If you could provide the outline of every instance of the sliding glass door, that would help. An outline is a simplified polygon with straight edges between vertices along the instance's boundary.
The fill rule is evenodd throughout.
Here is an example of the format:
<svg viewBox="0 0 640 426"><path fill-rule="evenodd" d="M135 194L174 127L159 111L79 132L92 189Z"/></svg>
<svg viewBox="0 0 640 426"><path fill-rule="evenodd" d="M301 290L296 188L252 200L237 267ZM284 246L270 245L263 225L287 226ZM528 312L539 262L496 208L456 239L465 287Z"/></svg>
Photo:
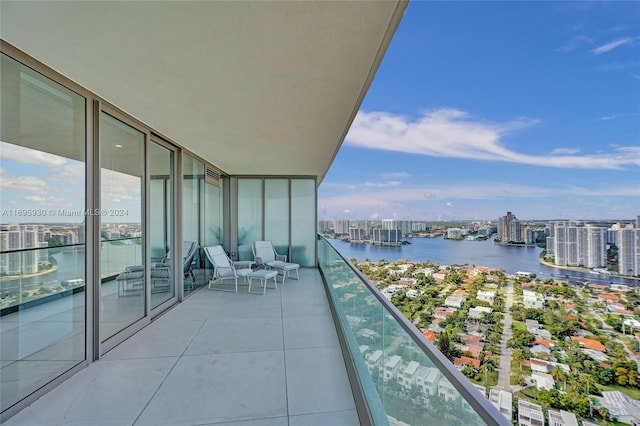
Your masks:
<svg viewBox="0 0 640 426"><path fill-rule="evenodd" d="M132 126L102 111L99 124L101 169L100 173L101 191L101 218L100 228L101 240L100 255L101 277L99 314L100 322L99 333L102 342L146 316L145 241L144 217L145 173L145 150L146 134Z"/></svg>
<svg viewBox="0 0 640 426"><path fill-rule="evenodd" d="M175 295L174 279L176 275L174 269L174 262L176 250L173 244L174 224L174 151L167 145L152 140L150 147L150 208L149 212L150 222L149 227L151 264L150 269L151 310L172 299Z"/></svg>

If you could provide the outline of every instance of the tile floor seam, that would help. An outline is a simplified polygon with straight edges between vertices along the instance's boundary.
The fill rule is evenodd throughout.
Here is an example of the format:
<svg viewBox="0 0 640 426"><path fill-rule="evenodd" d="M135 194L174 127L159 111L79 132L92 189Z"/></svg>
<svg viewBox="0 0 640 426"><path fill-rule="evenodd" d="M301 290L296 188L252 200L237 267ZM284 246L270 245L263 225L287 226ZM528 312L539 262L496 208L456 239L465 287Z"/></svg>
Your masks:
<svg viewBox="0 0 640 426"><path fill-rule="evenodd" d="M285 323L285 319L283 307L283 297L282 286L279 290L280 306L281 319L282 335L282 340L283 348L282 352L284 367L284 387L285 393L286 409L287 425L291 426L290 425L289 399L288 392L287 371L286 348ZM284 280L282 284L284 286Z"/></svg>
<svg viewBox="0 0 640 426"><path fill-rule="evenodd" d="M198 328L189 341L180 355L176 359L176 360L150 397L147 401L142 409L132 424L134 426L138 422L145 411L153 399L157 394L169 376L173 371L176 367L179 362L185 355L185 353L189 346L192 342L195 337L201 330L204 325L205 321L203 321L199 328ZM153 357L156 358L164 358L162 357Z"/></svg>

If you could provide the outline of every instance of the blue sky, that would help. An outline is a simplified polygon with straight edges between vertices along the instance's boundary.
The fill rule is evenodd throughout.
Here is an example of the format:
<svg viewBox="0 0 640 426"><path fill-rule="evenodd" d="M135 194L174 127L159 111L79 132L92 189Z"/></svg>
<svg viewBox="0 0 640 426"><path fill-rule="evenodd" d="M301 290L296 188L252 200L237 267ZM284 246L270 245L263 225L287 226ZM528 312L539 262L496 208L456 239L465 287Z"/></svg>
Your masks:
<svg viewBox="0 0 640 426"><path fill-rule="evenodd" d="M640 214L640 2L411 2L344 143L318 191L318 218L325 219L495 220L509 210L521 219L631 219Z"/></svg>

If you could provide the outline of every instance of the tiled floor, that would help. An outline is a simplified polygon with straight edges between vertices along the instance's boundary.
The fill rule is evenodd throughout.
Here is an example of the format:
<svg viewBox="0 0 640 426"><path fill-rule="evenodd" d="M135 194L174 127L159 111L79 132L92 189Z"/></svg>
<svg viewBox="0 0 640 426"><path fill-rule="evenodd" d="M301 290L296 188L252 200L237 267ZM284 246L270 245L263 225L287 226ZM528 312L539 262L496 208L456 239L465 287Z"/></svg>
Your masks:
<svg viewBox="0 0 640 426"><path fill-rule="evenodd" d="M336 333L319 273L316 269L300 270L300 281L290 279L276 290L268 289L265 295L247 294L247 287L241 287L238 293L211 291L204 288L104 356L102 360L89 366L9 420L8 425L203 425L265 426L294 425L332 426L359 424Z"/></svg>

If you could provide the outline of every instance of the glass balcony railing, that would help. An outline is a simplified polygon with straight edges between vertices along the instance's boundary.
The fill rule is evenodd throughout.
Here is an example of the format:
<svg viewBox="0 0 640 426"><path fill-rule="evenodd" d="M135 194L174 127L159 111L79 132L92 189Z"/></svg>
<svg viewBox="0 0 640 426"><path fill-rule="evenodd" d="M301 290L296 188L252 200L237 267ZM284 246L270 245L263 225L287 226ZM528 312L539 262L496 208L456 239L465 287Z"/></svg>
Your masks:
<svg viewBox="0 0 640 426"><path fill-rule="evenodd" d="M327 240L319 236L318 249L319 266L327 286L333 313L342 335L343 352L353 365L352 378L360 389L364 399L361 403L369 414L371 423L377 425L489 425L510 424L502 414L454 368L450 361L419 333L414 327L362 274L336 251Z"/></svg>
<svg viewBox="0 0 640 426"><path fill-rule="evenodd" d="M43 303L52 300L52 297L66 297L84 290L85 282L85 244L71 244L44 248L25 249L4 251L0 253L0 310L3 314Z"/></svg>

